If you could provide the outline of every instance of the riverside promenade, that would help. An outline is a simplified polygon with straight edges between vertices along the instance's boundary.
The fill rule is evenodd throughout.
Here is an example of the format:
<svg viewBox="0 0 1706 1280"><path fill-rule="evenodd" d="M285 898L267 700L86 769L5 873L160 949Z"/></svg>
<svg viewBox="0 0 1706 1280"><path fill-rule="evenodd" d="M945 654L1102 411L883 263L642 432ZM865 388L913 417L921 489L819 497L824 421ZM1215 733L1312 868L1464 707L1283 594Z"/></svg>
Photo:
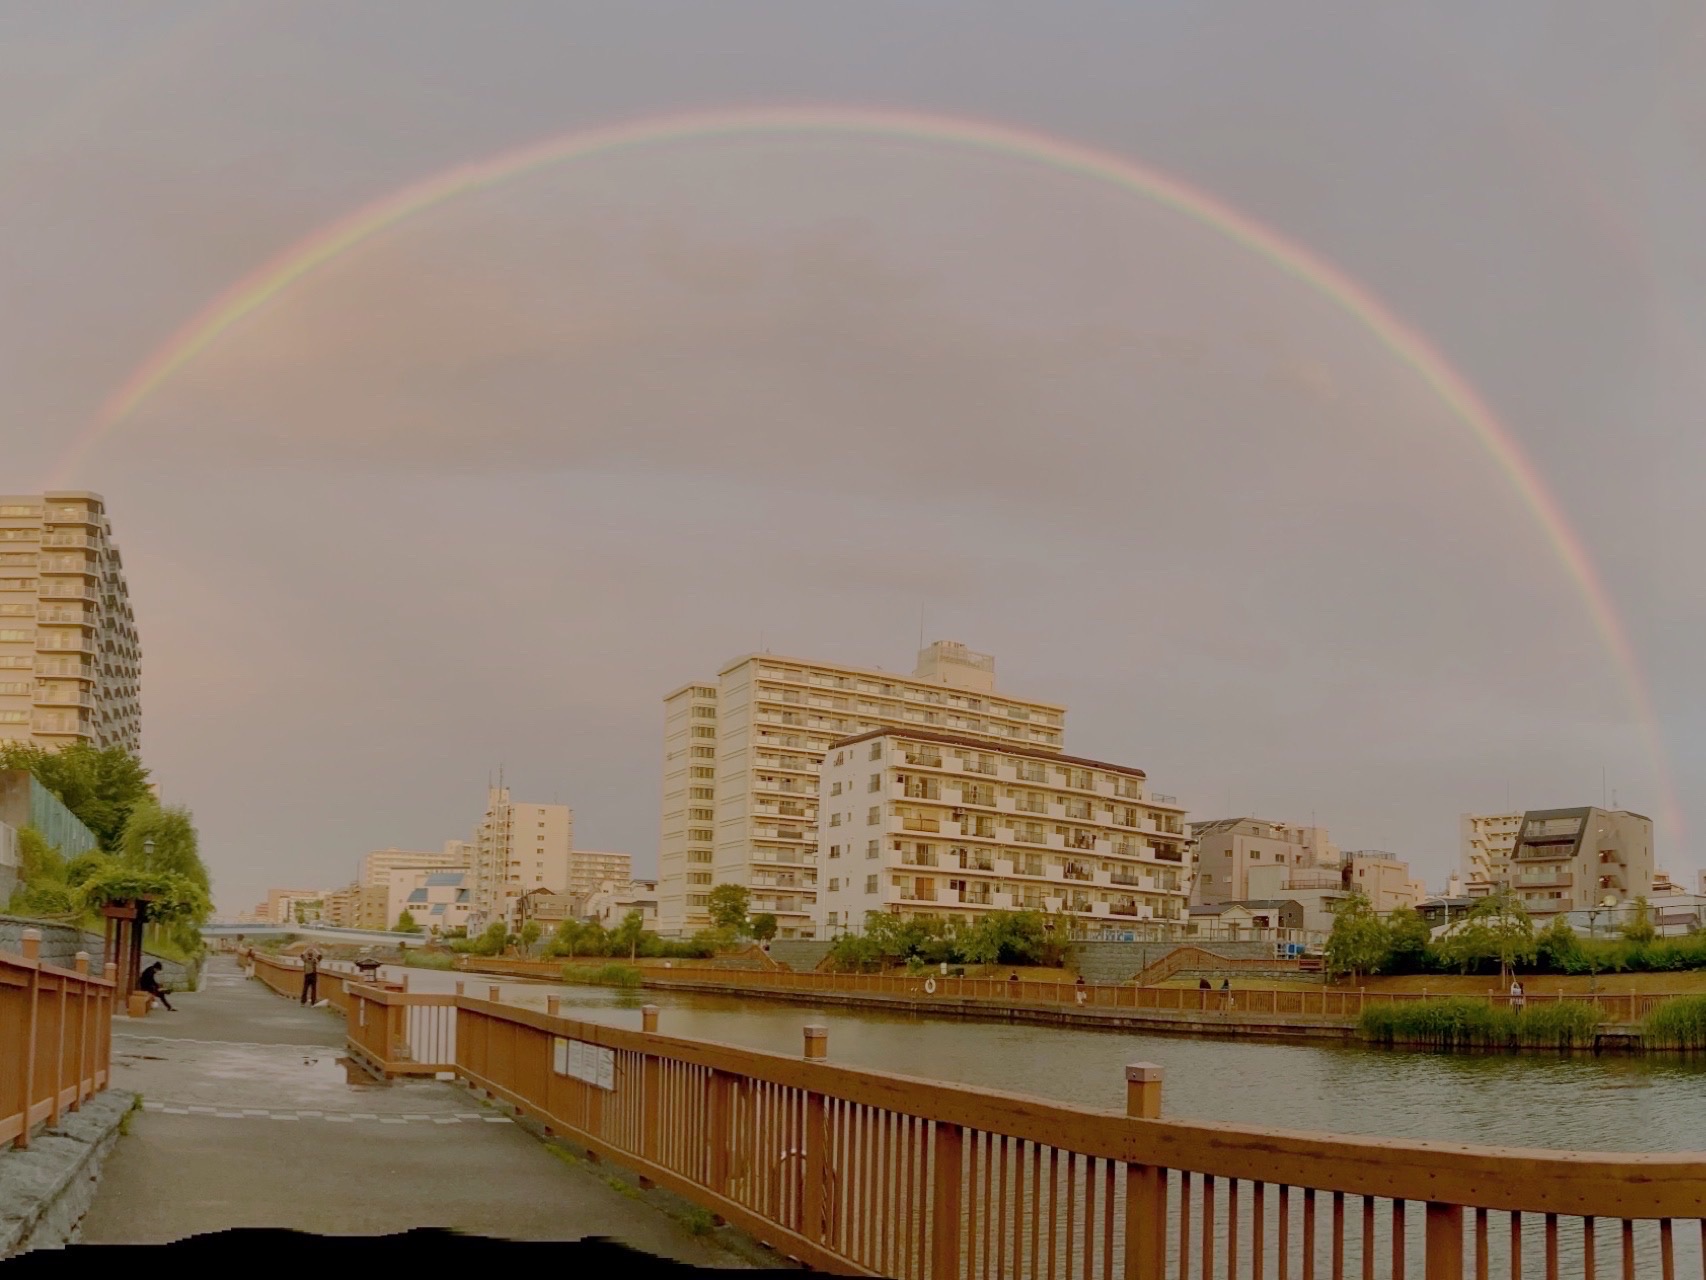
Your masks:
<svg viewBox="0 0 1706 1280"><path fill-rule="evenodd" d="M200 992L170 997L179 1010L113 1020L112 1087L140 1094L143 1106L109 1158L80 1235L86 1243L153 1243L238 1227L285 1227L321 1234L389 1234L427 1225L513 1240L550 1241L605 1237L657 1256L707 1267L744 1268L749 1264L632 1193L617 1189L597 1168L571 1161L460 1087L428 1079L377 1084L344 1057L345 1018L292 1003L245 977L230 958L210 962Z"/></svg>

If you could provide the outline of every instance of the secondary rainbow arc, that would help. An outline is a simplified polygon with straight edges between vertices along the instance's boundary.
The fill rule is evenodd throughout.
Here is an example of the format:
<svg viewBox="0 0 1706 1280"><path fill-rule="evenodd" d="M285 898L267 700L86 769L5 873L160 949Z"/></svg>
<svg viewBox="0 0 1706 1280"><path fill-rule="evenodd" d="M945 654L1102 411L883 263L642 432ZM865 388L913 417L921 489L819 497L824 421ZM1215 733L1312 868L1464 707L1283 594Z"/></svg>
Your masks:
<svg viewBox="0 0 1706 1280"><path fill-rule="evenodd" d="M1483 451L1504 474L1547 538L1590 613L1645 737L1664 812L1673 834L1681 835L1682 819L1646 681L1614 601L1563 509L1507 427L1435 347L1355 280L1303 247L1202 190L1117 153L1015 126L936 113L863 107L774 107L673 114L562 134L436 174L356 210L291 246L238 281L185 323L128 376L54 466L51 487L63 487L95 445L170 380L240 322L356 246L448 201L522 178L543 168L635 148L765 134L900 139L996 154L1111 185L1211 228L1338 305L1373 335L1469 428Z"/></svg>

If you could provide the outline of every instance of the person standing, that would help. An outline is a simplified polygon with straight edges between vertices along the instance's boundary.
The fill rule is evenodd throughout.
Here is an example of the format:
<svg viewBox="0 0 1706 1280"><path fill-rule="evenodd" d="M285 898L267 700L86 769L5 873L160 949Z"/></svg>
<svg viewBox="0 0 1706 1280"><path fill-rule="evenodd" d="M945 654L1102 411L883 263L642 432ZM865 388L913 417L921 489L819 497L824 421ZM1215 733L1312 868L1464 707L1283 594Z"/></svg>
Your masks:
<svg viewBox="0 0 1706 1280"><path fill-rule="evenodd" d="M310 1005L317 1003L317 975L320 956L316 949L311 946L301 955L303 970L301 1004Z"/></svg>
<svg viewBox="0 0 1706 1280"><path fill-rule="evenodd" d="M1520 980L1513 979L1510 989L1510 1005L1512 1012L1520 1016L1523 1011L1525 1003L1525 994Z"/></svg>
<svg viewBox="0 0 1706 1280"><path fill-rule="evenodd" d="M149 996L152 1001L158 1001L167 1011L175 1011L168 1001L166 994L159 981L159 975L162 969L162 962L156 961L144 969L139 976L138 981L139 989Z"/></svg>

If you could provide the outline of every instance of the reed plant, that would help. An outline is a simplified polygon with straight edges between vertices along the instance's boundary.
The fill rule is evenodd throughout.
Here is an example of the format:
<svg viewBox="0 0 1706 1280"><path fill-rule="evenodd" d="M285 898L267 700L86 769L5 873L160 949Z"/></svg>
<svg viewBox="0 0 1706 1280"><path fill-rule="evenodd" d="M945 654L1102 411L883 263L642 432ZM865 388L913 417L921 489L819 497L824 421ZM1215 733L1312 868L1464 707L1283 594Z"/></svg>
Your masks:
<svg viewBox="0 0 1706 1280"><path fill-rule="evenodd" d="M570 964L564 966L562 976L565 983L626 988L637 988L641 986L643 975L637 967L623 964L607 964L596 967Z"/></svg>
<svg viewBox="0 0 1706 1280"><path fill-rule="evenodd" d="M1366 1006L1358 1021L1360 1038L1372 1044L1414 1046L1445 1050L1473 1049L1498 1050L1520 1047L1568 1049L1593 1046L1602 1016L1594 1005L1582 1002L1558 1002L1532 1006L1519 1014L1473 997L1452 997L1403 1003L1377 1003ZM1706 1015L1700 1025L1706 1036Z"/></svg>
<svg viewBox="0 0 1706 1280"><path fill-rule="evenodd" d="M1643 1044L1649 1048L1687 1049L1706 1049L1706 995L1681 996L1664 1002L1645 1017L1641 1025Z"/></svg>

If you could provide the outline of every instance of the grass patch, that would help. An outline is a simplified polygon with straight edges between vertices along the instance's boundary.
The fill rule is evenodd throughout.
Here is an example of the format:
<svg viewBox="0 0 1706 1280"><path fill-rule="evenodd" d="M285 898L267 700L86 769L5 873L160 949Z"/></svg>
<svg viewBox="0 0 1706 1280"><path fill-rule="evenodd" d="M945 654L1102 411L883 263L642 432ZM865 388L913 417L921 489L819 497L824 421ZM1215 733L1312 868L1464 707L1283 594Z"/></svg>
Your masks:
<svg viewBox="0 0 1706 1280"><path fill-rule="evenodd" d="M399 958L400 963L407 967L443 971L448 971L454 968L457 957L454 952L426 951L410 949L404 952Z"/></svg>
<svg viewBox="0 0 1706 1280"><path fill-rule="evenodd" d="M1534 1006L1519 1014L1467 996L1366 1006L1356 1025L1362 1039L1372 1044L1417 1046L1443 1050L1527 1047L1563 1049L1593 1045L1602 1018L1597 1008L1584 1004L1563 1003Z"/></svg>
<svg viewBox="0 0 1706 1280"><path fill-rule="evenodd" d="M1695 995L1676 998L1662 1003L1644 1019L1641 1025L1643 1042L1647 1047L1679 1049L1706 1049L1706 996Z"/></svg>
<svg viewBox="0 0 1706 1280"><path fill-rule="evenodd" d="M709 1212L701 1208L693 1207L687 1213L684 1219L686 1226L692 1235L701 1237L711 1235L716 1227L715 1219Z"/></svg>
<svg viewBox="0 0 1706 1280"><path fill-rule="evenodd" d="M626 988L639 988L642 983L643 974L637 967L621 964L606 964L594 968L570 964L563 967L563 982L573 984L607 986Z"/></svg>
<svg viewBox="0 0 1706 1280"><path fill-rule="evenodd" d="M133 1095L132 1102L120 1119L118 1129L120 1136L128 1136L133 1122L133 1117L143 1109L143 1096L138 1093Z"/></svg>

